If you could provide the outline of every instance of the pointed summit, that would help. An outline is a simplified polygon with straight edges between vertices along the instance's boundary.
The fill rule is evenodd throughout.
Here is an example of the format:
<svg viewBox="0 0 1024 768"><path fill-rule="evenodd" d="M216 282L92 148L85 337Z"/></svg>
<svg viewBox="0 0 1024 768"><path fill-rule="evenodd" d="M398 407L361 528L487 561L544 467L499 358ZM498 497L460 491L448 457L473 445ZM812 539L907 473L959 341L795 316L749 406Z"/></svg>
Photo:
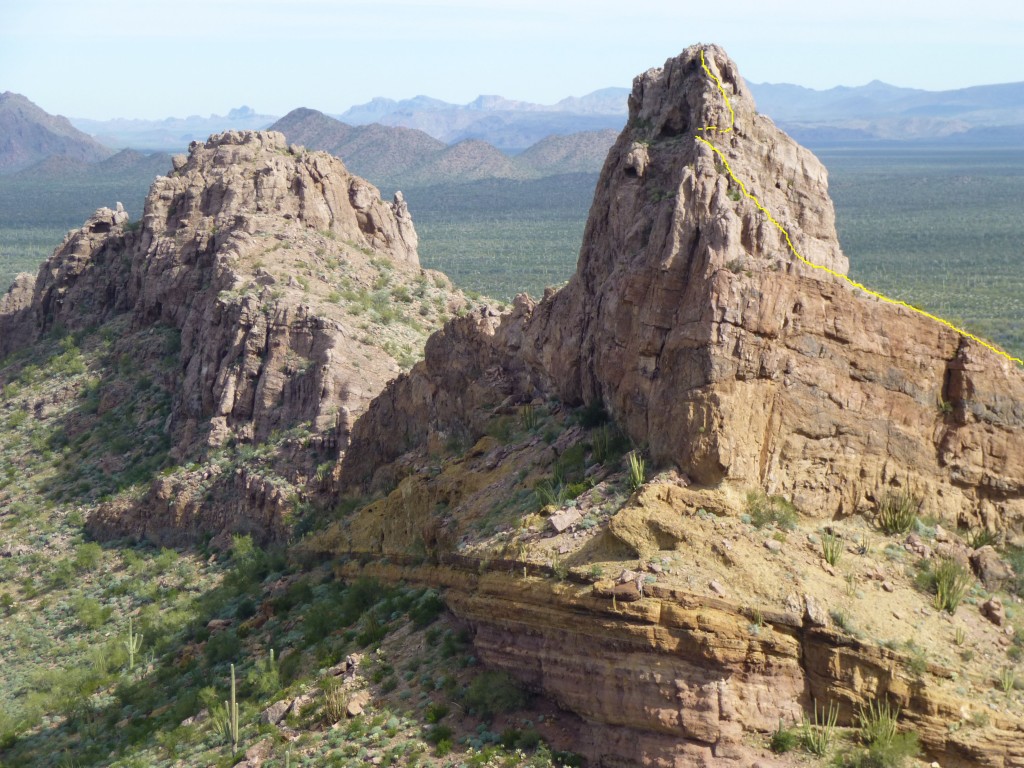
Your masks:
<svg viewBox="0 0 1024 768"><path fill-rule="evenodd" d="M407 378L391 385L356 426L344 470L348 483L362 485L407 446L442 430L476 436L483 403L551 396L569 404L600 403L659 466L674 466L698 483L786 494L805 513L829 516L866 510L891 486L929 488L923 510L949 521L1019 528L1024 520L1024 376L1012 362L941 323L857 290L844 278L848 262L839 247L824 166L758 112L737 68L720 47L699 45L634 79L628 123L608 155L595 194L575 274L565 287L537 304L520 297L511 315L458 320L428 342L427 360ZM406 425L407 443L395 447L388 430L397 417ZM464 386L486 372L489 385ZM420 393L441 393L425 403Z"/></svg>

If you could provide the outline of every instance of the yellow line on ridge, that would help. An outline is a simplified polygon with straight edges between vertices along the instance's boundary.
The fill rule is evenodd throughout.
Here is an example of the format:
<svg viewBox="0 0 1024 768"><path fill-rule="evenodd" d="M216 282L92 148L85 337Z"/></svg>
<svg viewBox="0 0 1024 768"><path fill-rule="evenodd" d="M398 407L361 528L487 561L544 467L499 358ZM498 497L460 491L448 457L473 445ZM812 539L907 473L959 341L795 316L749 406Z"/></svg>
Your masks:
<svg viewBox="0 0 1024 768"><path fill-rule="evenodd" d="M1024 365L1024 360L1011 355L990 343L942 318L900 300L893 299L873 290L843 274L825 266L813 263L801 255L796 249L787 230L781 225L761 203L757 197L748 191L744 183L735 176L723 152L701 136L694 136L697 140L705 144L718 156L732 180L738 185L744 196L752 201L755 205L783 235L789 249L798 260L812 268L823 271L886 303L902 307L944 325L962 336L970 339L1013 362ZM735 114L720 80L710 70L705 63L703 50L701 52L701 63L705 71L714 81L722 94L730 113L730 125L728 129L722 130L715 127L706 126L698 130L726 133L732 131L735 120Z"/></svg>
<svg viewBox="0 0 1024 768"><path fill-rule="evenodd" d="M705 62L703 49L701 52L701 64L705 72L715 83L722 95L726 105L730 113L730 124L728 128L724 130L710 126L706 126L697 130L704 131L726 133L733 131L735 119L734 111L723 85L720 80L709 68Z"/></svg>

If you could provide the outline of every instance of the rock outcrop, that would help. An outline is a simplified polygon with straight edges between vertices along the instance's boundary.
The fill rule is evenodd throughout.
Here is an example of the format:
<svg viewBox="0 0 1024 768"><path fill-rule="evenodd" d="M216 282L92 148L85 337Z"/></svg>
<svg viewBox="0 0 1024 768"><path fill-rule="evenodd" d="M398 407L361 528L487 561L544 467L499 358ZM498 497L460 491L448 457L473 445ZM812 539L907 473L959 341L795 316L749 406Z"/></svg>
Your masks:
<svg viewBox="0 0 1024 768"><path fill-rule="evenodd" d="M484 663L508 671L584 719L574 745L597 768L646 766L755 768L759 765L790 766L805 764L806 758L766 757L751 735L771 733L782 724L799 723L808 710L827 701L836 706L843 724L853 724L859 708L883 695L903 712L903 728L912 729L942 766L1004 768L1024 764L1024 722L1015 713L993 713L986 728L965 727L972 717L981 717L986 707L925 685L901 667L901 655L887 648L870 645L787 612L762 614L760 626L752 632L749 615L733 602L655 586L648 587L642 601L600 599L592 587L520 575L505 564L452 558L445 567L404 564L399 560L344 564L339 569L342 577L371 576L392 582L429 584L444 589L447 605L475 629L474 647Z"/></svg>
<svg viewBox="0 0 1024 768"><path fill-rule="evenodd" d="M759 115L735 66L720 48L696 47L635 79L628 125L612 149L599 180L575 276L538 302L520 296L506 315L482 309L450 322L427 341L425 359L387 387L355 425L340 477L343 492L385 491L382 497L339 522L322 540L322 552L358 557L360 572L443 585L450 608L472 625L480 659L513 672L587 720L586 751L597 766L750 766L760 759L751 743L827 701L838 705L842 724L854 725L857 708L882 699L899 705L931 758L951 766L1020 764L1022 721L1012 712L970 730L975 687L990 687L989 670L967 669L954 685L949 668L913 672L907 657L880 643L926 631L948 647L950 628L904 574L870 558L866 536L882 536L863 520L892 492L905 492L948 523L1019 534L1024 526L1024 374L1006 358L944 325L859 291L843 279L848 266L836 238L825 170L817 160ZM599 404L663 474L637 491L596 456L614 429L586 433L568 407ZM791 498L805 536L763 537L745 517L747 493ZM529 503L561 485L573 450L581 472L565 517ZM848 552L861 551L844 592L841 573L823 558L825 520ZM543 428L502 433L502 420L548 413ZM984 650L1008 644L985 619L972 625ZM840 607L845 593L872 637L854 631ZM620 578L577 587L610 566ZM575 583L533 582L537 574ZM865 603L857 584L879 596ZM459 459L447 446L471 446Z"/></svg>
<svg viewBox="0 0 1024 768"><path fill-rule="evenodd" d="M442 277L432 279L419 268L416 233L401 192L389 204L370 183L350 174L338 158L288 145L280 132L228 132L191 145L188 156L174 157L173 172L153 182L141 221L132 224L123 208L100 210L80 229L72 232L39 271L29 296L24 278L4 297L0 318L0 358L54 330L85 331L119 316L130 316L132 332L154 326L180 332L180 349L175 356L171 415L164 427L172 438L171 459L201 459L209 450L230 443L254 443L304 424L324 451L321 460L343 453L351 424L376 393L408 363L428 329L459 304ZM94 533L127 533L177 541L182 531L267 530L288 505L259 478L233 478L226 500L262 499L246 520L245 502L208 516L203 498L218 494L177 477L157 482L140 512L128 514L122 505L103 510L92 519ZM390 306L393 301L418 318L416 323L391 322L402 315L385 311L378 332L356 315Z"/></svg>
<svg viewBox="0 0 1024 768"><path fill-rule="evenodd" d="M505 317L475 316L452 322L428 343L425 362L387 389L357 426L343 473L347 485L363 487L394 479L387 465L408 446L455 431L477 437L484 406L542 395L573 403L603 402L617 422L659 465L675 465L700 485L725 483L789 496L803 513L828 517L868 510L893 486L921 495L925 512L962 524L1020 531L1024 524L1024 375L1015 364L930 318L865 294L841 279L848 266L837 242L825 168L759 113L736 68L720 48L694 48L635 79L628 124L608 156L595 195L576 271L567 286L536 304L521 298ZM784 228L800 256L832 273L800 262L766 212ZM701 66L702 49L710 72L720 79L728 102ZM402 425L403 441L394 441L395 424Z"/></svg>

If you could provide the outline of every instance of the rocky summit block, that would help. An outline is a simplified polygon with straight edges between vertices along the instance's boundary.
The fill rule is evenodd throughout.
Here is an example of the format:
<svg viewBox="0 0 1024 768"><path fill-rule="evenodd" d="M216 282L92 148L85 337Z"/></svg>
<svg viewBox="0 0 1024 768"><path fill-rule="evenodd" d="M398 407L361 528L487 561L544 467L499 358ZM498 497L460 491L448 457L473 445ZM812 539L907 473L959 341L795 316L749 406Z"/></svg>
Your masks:
<svg viewBox="0 0 1024 768"><path fill-rule="evenodd" d="M416 232L401 192L389 203L370 183L349 173L341 159L288 144L279 132L231 131L191 145L188 154L174 158L172 171L152 184L141 220L132 223L123 208L99 210L81 229L70 232L33 281L22 275L0 303L0 358L29 345L54 329L87 332L115 319L129 317L129 335L157 327L170 330L181 343L161 375L172 404L164 429L171 441L171 461L194 461L227 444L254 444L297 428L309 433L321 455L293 450L294 462L276 469L294 481L284 485L259 473L241 471L218 481L223 499L215 500L208 467L157 478L143 504L113 505L91 516L92 532L105 535L134 534L169 542L230 530L251 532L260 539L277 530L311 464L336 459L345 448L351 424L386 383L414 360L426 334L463 302L444 277L420 270ZM117 353L137 362L154 352L121 337Z"/></svg>
<svg viewBox="0 0 1024 768"><path fill-rule="evenodd" d="M410 445L453 432L477 437L488 405L552 396L571 404L599 402L658 465L674 465L701 486L728 485L788 496L804 514L828 517L871 511L891 489L905 489L922 499L924 512L963 525L1020 531L1024 525L1024 378L1020 367L989 348L905 306L894 305L858 289L845 279L848 263L838 244L824 166L759 113L734 63L717 46L695 46L634 80L628 124L607 157L596 191L575 273L566 286L536 303L522 296L503 317L480 314L454 321L428 342L425 361L386 389L356 426L342 474L346 485L364 487L395 480L387 465ZM394 423L403 423L403 442L394 441Z"/></svg>

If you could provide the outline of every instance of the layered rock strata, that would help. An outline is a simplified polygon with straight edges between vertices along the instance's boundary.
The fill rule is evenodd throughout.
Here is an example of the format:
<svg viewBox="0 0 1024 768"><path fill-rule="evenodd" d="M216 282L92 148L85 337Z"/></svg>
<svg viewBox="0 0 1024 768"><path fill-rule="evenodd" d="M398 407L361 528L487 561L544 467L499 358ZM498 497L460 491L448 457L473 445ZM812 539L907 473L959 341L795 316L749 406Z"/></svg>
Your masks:
<svg viewBox="0 0 1024 768"><path fill-rule="evenodd" d="M520 574L517 563L450 556L437 566L407 564L393 555L389 560L339 565L340 577L372 576L386 581L428 584L444 589L449 607L475 629L474 646L484 663L510 672L583 718L585 724L573 745L600 768L729 766L739 768L804 764L799 760L769 756L749 736L752 731L768 734L782 723L799 723L806 711L826 700L837 707L841 723L852 723L859 708L883 695L904 713L903 728L915 731L929 754L951 768L1024 766L1024 723L1016 715L993 714L985 728L960 727L979 704L953 696L938 687L927 686L904 669L905 658L892 650L864 643L789 611L762 614L760 630L752 633L749 614L734 602L657 586L649 586L642 601L614 603L599 596L592 586L553 580L549 568Z"/></svg>
<svg viewBox="0 0 1024 768"><path fill-rule="evenodd" d="M1020 531L1024 525L1024 376L1016 364L939 323L856 290L840 278L848 268L836 236L825 170L819 161L759 114L735 64L717 46L694 47L634 80L629 122L608 156L594 198L576 272L565 287L536 303L521 298L504 317L479 315L453 322L428 342L425 362L386 390L356 427L343 474L348 486L365 488L395 480L389 464L410 446L455 432L477 437L486 409L504 401L526 401L538 395L575 403L603 402L618 423L661 465L674 465L700 485L728 484L786 495L806 514L830 517L870 509L892 488L908 489L923 500L923 511L960 524ZM784 228L801 257L828 270L815 269L797 259L766 212ZM701 51L709 69L720 80L726 97L702 66Z"/></svg>

